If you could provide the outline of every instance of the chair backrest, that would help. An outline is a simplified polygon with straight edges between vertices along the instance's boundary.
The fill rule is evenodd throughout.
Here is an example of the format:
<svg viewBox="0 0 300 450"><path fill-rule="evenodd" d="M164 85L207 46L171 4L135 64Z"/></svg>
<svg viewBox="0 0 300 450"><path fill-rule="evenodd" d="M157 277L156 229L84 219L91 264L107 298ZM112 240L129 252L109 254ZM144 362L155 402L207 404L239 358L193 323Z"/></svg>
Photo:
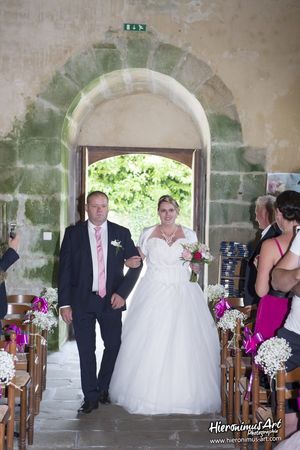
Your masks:
<svg viewBox="0 0 300 450"><path fill-rule="evenodd" d="M24 303L31 304L32 301L35 297L35 295L31 294L13 294L7 296L7 302L10 303Z"/></svg>
<svg viewBox="0 0 300 450"><path fill-rule="evenodd" d="M300 367L298 367L293 370L289 372L286 372L285 369L282 369L277 372L276 395L277 399L276 420L282 419L282 425L279 431L279 435L283 440L285 436L285 400L296 399L299 397L300 373Z"/></svg>
<svg viewBox="0 0 300 450"><path fill-rule="evenodd" d="M229 304L232 308L243 307L244 307L244 298L242 297L227 297L226 299Z"/></svg>
<svg viewBox="0 0 300 450"><path fill-rule="evenodd" d="M6 441L7 449L12 449L14 440L14 430L15 408L15 376L11 381L13 382L7 386L7 403L9 410L9 417L7 426ZM16 335L13 331L11 334L9 344L4 341L0 341L0 348L6 349L5 350L15 356L16 354Z"/></svg>

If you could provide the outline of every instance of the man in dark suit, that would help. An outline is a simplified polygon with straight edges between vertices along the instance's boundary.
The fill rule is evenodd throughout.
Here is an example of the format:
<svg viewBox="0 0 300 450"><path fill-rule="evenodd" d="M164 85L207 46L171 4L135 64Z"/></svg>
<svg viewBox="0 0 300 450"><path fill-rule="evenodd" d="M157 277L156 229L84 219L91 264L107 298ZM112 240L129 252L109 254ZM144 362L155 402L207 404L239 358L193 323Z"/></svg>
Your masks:
<svg viewBox="0 0 300 450"><path fill-rule="evenodd" d="M89 413L94 409L98 408L98 402L109 403L108 389L121 341L121 312L126 308L125 301L138 279L142 264L137 250L131 238L129 230L117 224L107 221L108 211L108 196L99 190L88 194L86 208L88 218L87 222L80 222L66 229L60 252L59 279L58 288L58 302L63 320L68 324L73 323L74 330L80 358L81 383L84 396L84 400L78 412ZM95 332L96 320L99 324L104 346L104 350L100 370L97 377L95 349ZM136 268L129 269L124 276L124 261L135 255Z"/></svg>
<svg viewBox="0 0 300 450"><path fill-rule="evenodd" d="M0 319L4 318L7 312L7 301L5 281L5 277L7 269L19 259L19 256L17 252L19 247L19 236L17 235L13 238L9 238L9 247L5 252L0 258L0 315Z"/></svg>
<svg viewBox="0 0 300 450"><path fill-rule="evenodd" d="M257 273L257 263L261 247L264 240L277 236L281 234L280 230L274 219L275 212L274 205L276 198L271 195L265 195L257 198L255 205L255 214L261 233L259 240L256 244L251 255L250 256L246 267L245 282L245 292L244 305L249 306L253 304L257 304L259 302L259 298L255 291L255 285Z"/></svg>

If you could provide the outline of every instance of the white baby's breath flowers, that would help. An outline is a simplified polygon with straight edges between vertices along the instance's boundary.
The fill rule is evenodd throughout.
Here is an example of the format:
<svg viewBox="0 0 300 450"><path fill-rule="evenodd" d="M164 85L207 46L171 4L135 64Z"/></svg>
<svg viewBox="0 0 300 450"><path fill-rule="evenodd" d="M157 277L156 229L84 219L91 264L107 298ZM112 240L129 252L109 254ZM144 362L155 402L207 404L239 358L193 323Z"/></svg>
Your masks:
<svg viewBox="0 0 300 450"><path fill-rule="evenodd" d="M35 310L31 310L26 313L27 318L29 319L24 322L28 322L30 321L35 325L42 331L45 330L49 331L53 331L53 328L57 326L57 319L54 314L52 310L48 310L48 312L44 312Z"/></svg>
<svg viewBox="0 0 300 450"><path fill-rule="evenodd" d="M272 337L261 344L255 357L255 363L260 366L261 366L265 374L269 375L272 379L275 377L277 371L285 367L286 362L292 354L290 346L284 338Z"/></svg>
<svg viewBox="0 0 300 450"><path fill-rule="evenodd" d="M0 350L0 382L6 384L7 384L14 378L15 374L15 370L14 359L13 355L12 355L4 350Z"/></svg>
<svg viewBox="0 0 300 450"><path fill-rule="evenodd" d="M218 327L224 330L230 330L234 332L237 320L240 319L241 321L241 326L244 326L244 322L247 318L247 316L243 313L236 309L233 309L225 311L224 315L220 318L217 324Z"/></svg>
<svg viewBox="0 0 300 450"><path fill-rule="evenodd" d="M58 301L58 292L57 288L47 287L49 288L44 288L42 292L41 293L41 297L45 298L47 300L48 306L49 308L53 308L56 309Z"/></svg>
<svg viewBox="0 0 300 450"><path fill-rule="evenodd" d="M209 302L214 302L220 299L225 297L226 293L225 287L223 285L219 284L214 284L216 285L208 285L205 291L206 293L207 298Z"/></svg>

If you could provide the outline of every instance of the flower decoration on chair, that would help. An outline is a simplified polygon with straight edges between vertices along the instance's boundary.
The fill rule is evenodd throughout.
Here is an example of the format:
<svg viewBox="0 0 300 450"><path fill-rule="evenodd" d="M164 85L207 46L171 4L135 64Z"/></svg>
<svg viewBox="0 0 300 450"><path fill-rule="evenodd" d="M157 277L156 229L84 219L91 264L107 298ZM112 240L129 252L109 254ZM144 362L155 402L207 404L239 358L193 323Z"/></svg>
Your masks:
<svg viewBox="0 0 300 450"><path fill-rule="evenodd" d="M255 363L260 366L263 370L265 374L270 375L271 379L275 377L277 371L285 367L286 362L292 354L290 346L284 338L272 337L261 344L259 348L255 357Z"/></svg>
<svg viewBox="0 0 300 450"><path fill-rule="evenodd" d="M182 253L181 258L185 263L200 264L208 264L214 259L210 252L209 247L202 243L196 242L192 244L182 244L183 249ZM190 282L196 282L198 278L198 274L192 270L190 278Z"/></svg>
<svg viewBox="0 0 300 450"><path fill-rule="evenodd" d="M0 383L7 384L9 384L12 379L14 378L15 374L14 356L6 351L1 349L0 354Z"/></svg>
<svg viewBox="0 0 300 450"><path fill-rule="evenodd" d="M43 298L47 301L48 307L50 309L57 311L58 299L58 292L57 288L48 287L43 289L40 295Z"/></svg>
<svg viewBox="0 0 300 450"><path fill-rule="evenodd" d="M58 321L54 314L52 310L47 311L49 312L44 312L37 310L31 310L27 312L26 317L27 317L26 322L30 321L40 329L41 331L46 330L52 333L53 329L53 328L57 326Z"/></svg>
<svg viewBox="0 0 300 450"><path fill-rule="evenodd" d="M219 284L214 284L216 285L208 285L205 291L207 298L208 302L215 304L218 301L225 297L226 293L225 287L223 285Z"/></svg>
<svg viewBox="0 0 300 450"><path fill-rule="evenodd" d="M57 288L44 288L42 292L40 297L35 297L32 302L32 309L27 312L25 322L31 322L38 327L41 331L46 330L52 332L54 327L56 327L58 322L56 315L57 309Z"/></svg>
<svg viewBox="0 0 300 450"><path fill-rule="evenodd" d="M236 324L239 319L241 320L241 326L244 326L244 322L247 318L247 316L243 313L236 309L229 309L231 310L226 310L223 315L219 320L217 324L218 327L224 330L230 330L234 332Z"/></svg>

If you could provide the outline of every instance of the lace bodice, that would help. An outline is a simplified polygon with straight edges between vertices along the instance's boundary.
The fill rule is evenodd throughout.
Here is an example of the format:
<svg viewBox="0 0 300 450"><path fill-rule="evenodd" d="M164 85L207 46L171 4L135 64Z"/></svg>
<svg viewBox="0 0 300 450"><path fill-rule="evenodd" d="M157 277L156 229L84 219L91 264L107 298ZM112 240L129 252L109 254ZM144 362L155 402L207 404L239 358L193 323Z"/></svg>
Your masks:
<svg viewBox="0 0 300 450"><path fill-rule="evenodd" d="M141 236L140 240L141 244L141 249L146 257L145 261L146 265L146 272L145 276L151 276L155 282L155 280L166 283L176 283L189 281L190 272L189 265L180 258L183 250L182 244L187 243L193 243L197 241L196 234L191 230L184 228L185 237L177 239L170 247L163 239L155 237L150 237L149 228L143 233L148 233L148 236Z"/></svg>

